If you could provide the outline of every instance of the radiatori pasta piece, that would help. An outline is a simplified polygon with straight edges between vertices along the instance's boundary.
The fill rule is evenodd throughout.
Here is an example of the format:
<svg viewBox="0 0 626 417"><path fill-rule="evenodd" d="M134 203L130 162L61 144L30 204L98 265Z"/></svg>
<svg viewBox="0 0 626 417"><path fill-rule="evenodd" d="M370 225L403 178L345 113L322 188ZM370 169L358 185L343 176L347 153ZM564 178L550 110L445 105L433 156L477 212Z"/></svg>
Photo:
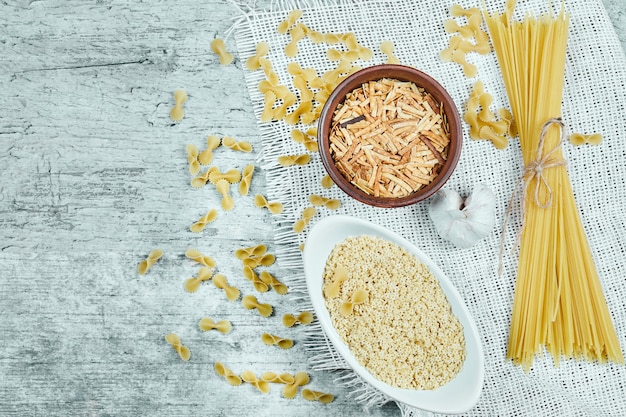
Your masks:
<svg viewBox="0 0 626 417"><path fill-rule="evenodd" d="M263 255L267 252L267 247L264 243L250 247L242 248L235 250L235 257L240 260L243 260L250 257L259 257Z"/></svg>
<svg viewBox="0 0 626 417"><path fill-rule="evenodd" d="M295 374L293 383L287 384L283 389L282 393L285 398L290 399L295 398L298 388L303 386L309 383L310 379L309 374L303 371L300 371Z"/></svg>
<svg viewBox="0 0 626 417"><path fill-rule="evenodd" d="M399 64L400 62L398 58L394 55L394 51L395 47L393 43L393 42L386 40L382 42L381 42L380 46L381 52L387 56L387 64Z"/></svg>
<svg viewBox="0 0 626 417"><path fill-rule="evenodd" d="M224 290L226 296L229 301L234 301L238 299L240 295L239 289L233 286L228 285L227 278L222 274L217 274L213 276L213 282L216 287L220 289Z"/></svg>
<svg viewBox="0 0 626 417"><path fill-rule="evenodd" d="M269 285L260 278L252 268L248 266L244 266L243 270L243 274L246 279L252 282L255 289L256 290L261 293L267 292L269 289Z"/></svg>
<svg viewBox="0 0 626 417"><path fill-rule="evenodd" d="M313 152L318 152L319 148L318 143L315 137L301 131L297 129L291 130L291 137L294 141L303 145L308 151Z"/></svg>
<svg viewBox="0 0 626 417"><path fill-rule="evenodd" d="M337 199L327 198L319 195L313 194L309 196L310 203L314 206L323 206L331 210L337 210L341 205L341 201Z"/></svg>
<svg viewBox="0 0 626 417"><path fill-rule="evenodd" d="M258 378L252 371L247 370L242 372L241 376L242 380L254 386L260 391L265 394L269 393L270 389L270 386L268 382Z"/></svg>
<svg viewBox="0 0 626 417"><path fill-rule="evenodd" d="M243 297L242 302L243 307L250 310L255 308L261 316L265 317L269 317L273 311L273 307L269 304L263 303L259 303L255 296L251 295L247 295Z"/></svg>
<svg viewBox="0 0 626 417"><path fill-rule="evenodd" d="M228 180L224 179L219 179L215 184L216 189L222 196L221 207L226 211L231 211L234 207L234 200L230 194L230 184Z"/></svg>
<svg viewBox="0 0 626 417"><path fill-rule="evenodd" d="M165 340L169 343L178 354L183 361L189 361L191 354L189 349L181 343L179 336L173 333L165 335Z"/></svg>
<svg viewBox="0 0 626 417"><path fill-rule="evenodd" d="M328 404L334 400L334 396L333 394L316 391L304 388L301 392L303 398L309 401L316 401L320 402L324 404Z"/></svg>
<svg viewBox="0 0 626 417"><path fill-rule="evenodd" d="M296 316L289 314L285 314L282 319L283 325L286 327L292 327L297 324L306 325L312 323L313 319L313 314L308 311L303 311Z"/></svg>
<svg viewBox="0 0 626 417"><path fill-rule="evenodd" d="M352 295L349 300L343 303L340 308L340 312L344 317L351 315L353 311L355 306L359 304L363 304L368 301L369 294L367 290L363 289L357 289Z"/></svg>
<svg viewBox="0 0 626 417"><path fill-rule="evenodd" d="M202 282L210 280L213 274L211 268L207 267L201 267L196 277L192 277L187 279L184 284L184 288L187 292L192 293L196 292Z"/></svg>
<svg viewBox="0 0 626 417"><path fill-rule="evenodd" d="M279 336L267 333L263 333L261 337L262 341L267 345L275 345L283 349L289 349L294 346L294 341L290 339L284 338L279 337Z"/></svg>
<svg viewBox="0 0 626 417"><path fill-rule="evenodd" d="M206 317L199 320L199 326L200 330L204 331L217 330L222 333L225 334L229 333L232 329L232 325L230 321L226 320L222 320L218 322L214 322L211 318Z"/></svg>
<svg viewBox="0 0 626 417"><path fill-rule="evenodd" d="M142 260L138 265L137 270L140 275L145 275L152 266L162 257L163 253L162 249L153 249L148 255L146 259Z"/></svg>
<svg viewBox="0 0 626 417"><path fill-rule="evenodd" d="M239 186L239 193L243 196L247 196L249 192L251 185L252 178L254 173L254 165L250 164L245 166L242 170L241 174L242 174L241 180Z"/></svg>
<svg viewBox="0 0 626 417"><path fill-rule="evenodd" d="M302 10L297 9L290 12L286 20L279 23L277 27L277 32L281 34L286 34L289 30L297 21L302 15Z"/></svg>
<svg viewBox="0 0 626 417"><path fill-rule="evenodd" d="M341 266L337 266L334 272L333 278L331 282L325 284L323 288L324 294L327 298L334 298L339 295L342 283L347 280L349 276L348 271L345 267Z"/></svg>
<svg viewBox="0 0 626 417"><path fill-rule="evenodd" d="M222 145L232 150L244 152L248 153L252 151L252 146L249 142L243 141L237 141L235 138L226 136L227 137L222 138Z"/></svg>
<svg viewBox="0 0 626 417"><path fill-rule="evenodd" d="M283 295L288 292L288 288L285 284L280 281L267 271L262 271L260 274L260 278L262 282L263 282L274 290L278 294Z"/></svg>
<svg viewBox="0 0 626 417"><path fill-rule="evenodd" d="M218 136L214 135L209 135L207 138L207 146L198 156L198 161L203 165L207 165L211 163L213 159L213 151L218 148L221 144L221 140Z"/></svg>
<svg viewBox="0 0 626 417"><path fill-rule="evenodd" d="M217 265L214 259L201 253L200 251L194 248L188 248L185 253L186 257L202 265L213 269Z"/></svg>
<svg viewBox="0 0 626 417"><path fill-rule="evenodd" d="M185 91L186 90L178 89L174 91L173 96L175 101L175 105L173 107L170 111L170 117L172 120L177 122L182 120L184 117L184 110L183 105L187 100L188 97Z"/></svg>
<svg viewBox="0 0 626 417"><path fill-rule="evenodd" d="M189 170L190 174L195 175L199 173L201 168L200 164L198 160L198 156L199 154L197 146L193 144L187 144L186 146L188 165L189 163Z"/></svg>
<svg viewBox="0 0 626 417"><path fill-rule="evenodd" d="M264 57L269 51L269 45L265 42L258 42L256 46L256 51L255 55L249 58L246 62L246 66L250 71L255 71L261 68L260 59Z"/></svg>
<svg viewBox="0 0 626 417"><path fill-rule="evenodd" d="M223 39L217 38L211 42L210 46L212 51L217 55L218 55L219 59L221 65L227 65L233 62L234 56L226 50L226 47Z"/></svg>
<svg viewBox="0 0 626 417"><path fill-rule="evenodd" d="M232 371L220 362L215 362L214 367L216 374L225 378L229 384L234 385L232 386L237 386L242 384L242 379Z"/></svg>
<svg viewBox="0 0 626 417"><path fill-rule="evenodd" d="M277 160L280 165L287 167L294 165L305 165L310 162L310 154L300 154L298 155L283 155L278 157Z"/></svg>
<svg viewBox="0 0 626 417"><path fill-rule="evenodd" d="M295 233L301 233L305 228L312 218L316 215L317 211L314 207L306 207L303 211L300 219L294 223L293 229Z"/></svg>
<svg viewBox="0 0 626 417"><path fill-rule="evenodd" d="M272 383L289 384L293 384L295 380L294 376L288 373L283 373L279 374L274 372L266 372L262 374L261 379L268 382Z"/></svg>
<svg viewBox="0 0 626 417"><path fill-rule="evenodd" d="M261 208L267 208L270 213L275 214L281 214L284 208L282 203L278 202L269 202L266 197L260 194L257 194L254 199L254 206Z"/></svg>
<svg viewBox="0 0 626 417"><path fill-rule="evenodd" d="M208 213L203 216L196 222L190 226L190 230L195 233L198 233L202 231L208 223L215 221L218 215L217 210L212 208Z"/></svg>

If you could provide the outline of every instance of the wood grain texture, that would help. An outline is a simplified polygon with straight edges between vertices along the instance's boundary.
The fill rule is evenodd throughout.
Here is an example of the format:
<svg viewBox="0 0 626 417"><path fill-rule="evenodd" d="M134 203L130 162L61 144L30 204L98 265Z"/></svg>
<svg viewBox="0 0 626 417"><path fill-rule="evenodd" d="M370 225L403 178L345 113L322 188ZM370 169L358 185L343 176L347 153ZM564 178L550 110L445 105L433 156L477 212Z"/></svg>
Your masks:
<svg viewBox="0 0 626 417"><path fill-rule="evenodd" d="M184 145L192 142L202 149L207 134L229 135L253 143L254 150L250 155L219 148L213 162L223 170L254 163L261 146L239 59L229 66L220 66L209 45L212 39L226 35L239 11L228 0L163 2L155 0L132 2L117 0L19 0L0 2L0 79L3 102L0 112L0 416L336 416L361 415L361 411L333 381L336 375L312 371L306 366L307 354L298 341L298 329L285 329L279 321L284 313L297 313L299 306L289 295L263 294L258 298L275 306L275 315L266 319L227 299L212 283L204 283L194 295L183 291L183 281L197 272L197 266L183 255L188 247L195 247L216 259L218 270L245 293L255 293L232 253L238 248L265 243L275 251L270 214L253 206L252 196L265 191L265 175L257 166L249 197L240 196L234 189L235 210L228 212L219 209L220 197L213 187L191 188ZM311 372L311 388L336 394L335 402L327 406L298 399L284 399L277 385L265 396L250 386L231 387L212 370L216 360L236 371ZM620 0L604 0L622 44L626 42L626 5ZM184 88L189 94L182 123L172 123L168 116L176 88ZM198 330L201 317L231 320L234 330L228 335ZM295 347L285 351L262 343L259 336L265 331L295 338ZM156 246L164 250L164 257L144 276L137 275L137 264ZM183 363L163 337L173 331L192 352L191 361ZM218 207L219 218L196 235L188 227L212 207ZM373 416L400 416L395 404L371 411ZM268 269L284 280L278 266ZM227 37L227 46L234 51L234 40Z"/></svg>

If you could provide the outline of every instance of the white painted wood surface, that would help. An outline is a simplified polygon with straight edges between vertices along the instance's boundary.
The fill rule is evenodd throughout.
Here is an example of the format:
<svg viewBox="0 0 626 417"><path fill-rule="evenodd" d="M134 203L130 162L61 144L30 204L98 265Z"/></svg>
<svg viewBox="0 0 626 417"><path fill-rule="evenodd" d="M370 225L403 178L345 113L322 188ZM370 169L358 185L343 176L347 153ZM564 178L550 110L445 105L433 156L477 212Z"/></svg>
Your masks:
<svg viewBox="0 0 626 417"><path fill-rule="evenodd" d="M241 61L222 67L208 45L216 37L224 37L238 11L228 0L162 2L158 1L17 0L0 2L0 79L3 103L0 109L0 416L350 416L362 413L332 381L335 376L307 369L305 349L297 343L299 331L281 326L282 314L299 312L298 305L287 296L270 293L258 297L275 306L275 315L266 319L229 301L210 283L192 295L183 290L183 281L197 272L197 266L183 256L187 247L195 247L216 259L219 270L245 293L254 293L232 253L238 248L266 242L271 253L275 249L269 214L252 204L252 195L265 192L264 173L257 167L249 197L234 192L235 210L220 213L218 220L196 235L188 227L210 208L219 206L220 197L213 188L190 188L184 144L194 143L202 149L207 134L229 135L253 143L254 153L244 154L218 149L213 162L223 170L253 164L261 145L244 81ZM310 388L334 393L337 399L330 405L281 398L279 385L265 396L251 386L231 387L212 370L216 360L237 371L311 372ZM626 1L603 0L622 44L626 46ZM175 125L168 117L174 89L183 88L189 93L184 121ZM228 336L197 329L201 317L231 320L234 329ZM284 351L262 343L259 336L265 331L296 339L294 348ZM156 246L164 250L164 256L145 277L137 275L136 265ZM185 364L163 338L168 332L176 332L193 355ZM400 416L394 404L372 411L373 416ZM274 266L270 270L281 279L281 271ZM234 50L232 36L226 42Z"/></svg>

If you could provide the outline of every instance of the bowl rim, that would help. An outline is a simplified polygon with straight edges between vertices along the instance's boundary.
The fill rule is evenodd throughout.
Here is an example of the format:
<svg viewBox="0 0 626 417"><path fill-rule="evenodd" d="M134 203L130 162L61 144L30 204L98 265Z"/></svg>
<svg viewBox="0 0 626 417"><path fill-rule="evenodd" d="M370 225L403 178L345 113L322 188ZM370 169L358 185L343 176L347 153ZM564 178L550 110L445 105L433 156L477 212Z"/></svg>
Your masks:
<svg viewBox="0 0 626 417"><path fill-rule="evenodd" d="M326 171L333 181L340 189L353 198L368 205L385 208L402 207L422 201L433 195L445 184L452 174L460 158L463 139L461 121L458 110L451 96L439 82L425 72L411 66L395 64L380 64L367 67L355 72L344 79L335 87L323 106L318 122L317 136L320 158ZM366 81L382 79L383 78L397 79L401 81L410 81L430 92L438 102L443 103L449 126L451 138L457 138L450 141L448 157L436 178L430 183L416 192L400 198L384 197L375 197L360 190L348 182L335 166L329 151L329 135L333 114L346 95Z"/></svg>

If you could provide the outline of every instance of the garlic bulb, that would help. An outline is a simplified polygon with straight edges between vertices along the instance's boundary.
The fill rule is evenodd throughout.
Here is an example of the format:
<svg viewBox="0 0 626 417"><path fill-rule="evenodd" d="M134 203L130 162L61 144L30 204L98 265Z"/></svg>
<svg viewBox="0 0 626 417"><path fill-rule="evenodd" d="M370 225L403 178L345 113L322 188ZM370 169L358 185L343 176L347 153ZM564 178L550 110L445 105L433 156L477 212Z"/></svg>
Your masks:
<svg viewBox="0 0 626 417"><path fill-rule="evenodd" d="M488 186L479 183L474 189L471 195L465 200L454 190L442 190L434 196L429 207L429 214L435 226L437 233L443 238L449 241L459 248L468 248L490 233L495 223L495 196Z"/></svg>

